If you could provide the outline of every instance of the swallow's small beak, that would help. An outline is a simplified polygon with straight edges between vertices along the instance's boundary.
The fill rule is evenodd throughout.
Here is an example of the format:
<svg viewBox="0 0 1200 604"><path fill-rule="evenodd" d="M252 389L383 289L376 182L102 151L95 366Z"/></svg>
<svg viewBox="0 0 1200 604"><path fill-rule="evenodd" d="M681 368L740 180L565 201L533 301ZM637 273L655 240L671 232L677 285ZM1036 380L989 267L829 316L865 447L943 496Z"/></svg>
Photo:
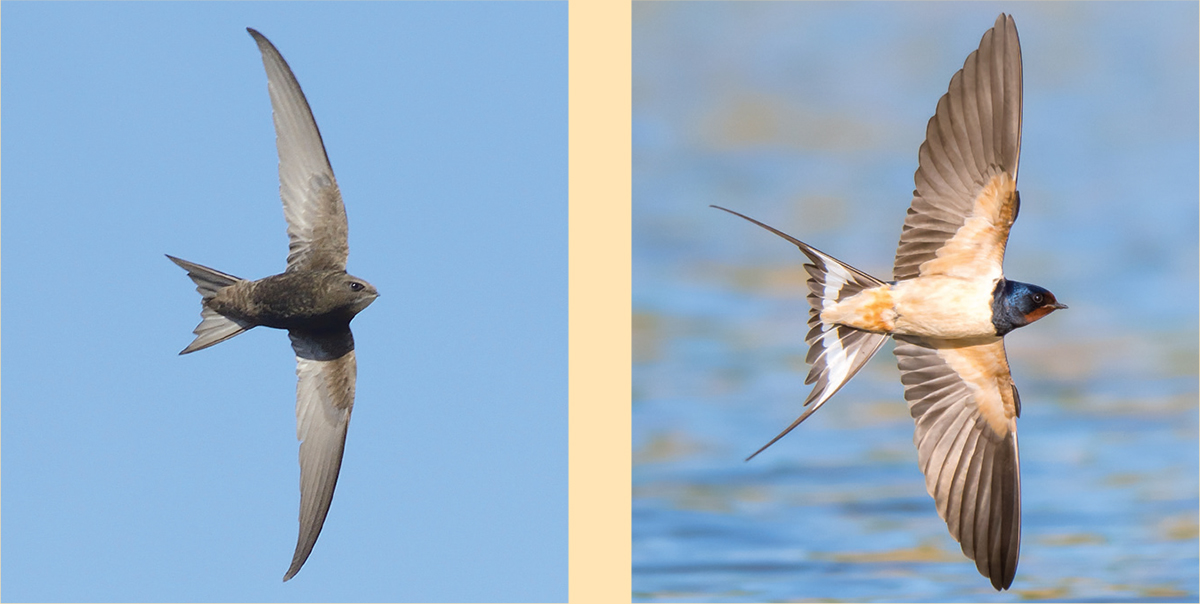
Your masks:
<svg viewBox="0 0 1200 604"><path fill-rule="evenodd" d="M1060 309L1067 309L1068 307L1067 305L1057 302L1055 302L1052 306L1052 308L1057 310Z"/></svg>

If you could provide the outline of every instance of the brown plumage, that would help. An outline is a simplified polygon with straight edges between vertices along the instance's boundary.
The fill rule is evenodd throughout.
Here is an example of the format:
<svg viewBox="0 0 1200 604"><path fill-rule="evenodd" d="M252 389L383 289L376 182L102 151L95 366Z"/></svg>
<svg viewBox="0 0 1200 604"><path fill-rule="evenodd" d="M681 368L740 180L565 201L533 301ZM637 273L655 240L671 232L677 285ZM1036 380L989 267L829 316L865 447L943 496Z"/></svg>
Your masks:
<svg viewBox="0 0 1200 604"><path fill-rule="evenodd" d="M297 361L297 436L300 441L301 493L298 541L284 582L293 577L305 563L319 535L330 506L342 462L346 433L355 395L356 363L350 320L374 301L379 293L370 283L346 273L348 227L343 202L312 113L294 75L275 47L257 31L248 29L261 51L272 104L279 158L280 193L288 226L289 250L286 272L250 282L197 264L167 256L188 272L202 297L202 320L195 330L196 339L180 353L185 354L217 344L258 325L288 330Z"/></svg>

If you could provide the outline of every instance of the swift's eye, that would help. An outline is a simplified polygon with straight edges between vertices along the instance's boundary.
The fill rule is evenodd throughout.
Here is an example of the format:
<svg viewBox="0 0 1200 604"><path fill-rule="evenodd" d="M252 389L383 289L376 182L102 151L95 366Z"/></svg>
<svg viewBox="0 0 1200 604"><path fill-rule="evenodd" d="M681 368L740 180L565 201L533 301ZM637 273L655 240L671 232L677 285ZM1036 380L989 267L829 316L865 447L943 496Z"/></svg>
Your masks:
<svg viewBox="0 0 1200 604"><path fill-rule="evenodd" d="M351 282L350 287L353 291L357 292L363 290L364 287L363 284L356 282Z"/></svg>

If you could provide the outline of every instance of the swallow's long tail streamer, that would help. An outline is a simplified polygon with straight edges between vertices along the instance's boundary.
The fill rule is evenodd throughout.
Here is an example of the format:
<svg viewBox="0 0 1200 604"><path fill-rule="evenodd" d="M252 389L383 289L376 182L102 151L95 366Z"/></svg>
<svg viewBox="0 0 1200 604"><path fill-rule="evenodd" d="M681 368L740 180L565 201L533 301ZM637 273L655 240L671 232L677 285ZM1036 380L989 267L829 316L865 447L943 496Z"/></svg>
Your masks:
<svg viewBox="0 0 1200 604"><path fill-rule="evenodd" d="M821 322L820 314L826 305L852 296L863 290L881 286L883 282L828 255L772 227L734 211L715 205L713 207L743 218L781 237L797 246L811 261L804 265L810 276L807 283L811 293L808 297L811 307L809 323L810 329L805 341L811 346L805 360L813 366L805 381L806 385L816 383L804 404L809 407L790 425L765 445L745 459L751 459L786 435L825 403L866 364L888 338L888 334L868 332L841 325Z"/></svg>

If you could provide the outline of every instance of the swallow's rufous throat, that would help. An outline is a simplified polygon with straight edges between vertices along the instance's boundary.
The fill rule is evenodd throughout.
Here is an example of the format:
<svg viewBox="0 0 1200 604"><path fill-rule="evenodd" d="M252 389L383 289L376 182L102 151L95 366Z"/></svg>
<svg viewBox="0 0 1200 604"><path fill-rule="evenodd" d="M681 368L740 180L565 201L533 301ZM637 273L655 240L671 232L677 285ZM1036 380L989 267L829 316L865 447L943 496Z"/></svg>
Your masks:
<svg viewBox="0 0 1200 604"><path fill-rule="evenodd" d="M297 434L300 444L301 494L298 543L284 581L293 577L305 563L320 533L332 499L342 461L345 439L355 395L356 360L349 322L378 297L377 290L365 280L346 274L348 225L340 193L311 110L294 75L276 48L262 34L248 27L262 54L273 112L279 161L280 193L288 226L289 252L285 273L250 281L167 255L171 260L187 271L202 297L202 321L195 329L196 339L179 354L189 353L220 343L258 325L288 330L297 361Z"/></svg>
<svg viewBox="0 0 1200 604"><path fill-rule="evenodd" d="M1009 588L1015 576L1020 542L1020 486L1016 420L1020 412L1020 398L1012 380L1002 337L1065 306L1044 288L1005 279L1001 270L1006 241L1021 204L1016 186L1022 117L1022 63L1018 37L1013 18L1002 13L953 78L928 124L925 142L920 147L913 200L904 224L894 264L892 283L881 281L771 227L731 211L793 243L807 256L811 308L808 361L813 365L805 383L817 383L804 404L812 406L751 458L799 425L855 375L891 335L897 340L895 349L908 406L916 426L914 441L926 486L950 532L997 591Z"/></svg>

